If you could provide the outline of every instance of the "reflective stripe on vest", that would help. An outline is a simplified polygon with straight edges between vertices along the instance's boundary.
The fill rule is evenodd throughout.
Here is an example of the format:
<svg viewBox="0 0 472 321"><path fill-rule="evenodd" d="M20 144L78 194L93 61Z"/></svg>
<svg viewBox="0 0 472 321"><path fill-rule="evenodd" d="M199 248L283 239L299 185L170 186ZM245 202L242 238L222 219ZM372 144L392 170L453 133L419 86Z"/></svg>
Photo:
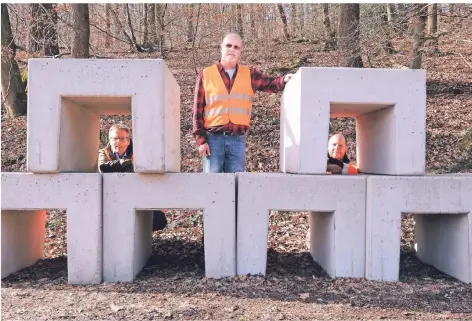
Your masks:
<svg viewBox="0 0 472 321"><path fill-rule="evenodd" d="M203 80L204 84L206 105L204 108L204 128L224 125L231 121L234 124L249 126L251 115L253 98L254 94L252 88L250 70L247 66L238 66L238 70L230 94L228 92L218 69L217 65L213 65L203 70Z"/></svg>

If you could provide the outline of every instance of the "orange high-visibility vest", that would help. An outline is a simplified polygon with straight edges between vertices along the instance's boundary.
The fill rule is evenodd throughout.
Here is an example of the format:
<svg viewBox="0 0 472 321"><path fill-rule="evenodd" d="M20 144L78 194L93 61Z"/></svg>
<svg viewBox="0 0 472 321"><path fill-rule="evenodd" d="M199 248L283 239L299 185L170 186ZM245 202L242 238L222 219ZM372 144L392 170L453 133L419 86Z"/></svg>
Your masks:
<svg viewBox="0 0 472 321"><path fill-rule="evenodd" d="M235 81L229 94L219 72L216 64L203 69L203 82L205 93L206 106L204 108L204 128L224 125L231 121L233 124L249 126L252 108L252 102L254 94L251 83L250 69L246 66L239 65Z"/></svg>

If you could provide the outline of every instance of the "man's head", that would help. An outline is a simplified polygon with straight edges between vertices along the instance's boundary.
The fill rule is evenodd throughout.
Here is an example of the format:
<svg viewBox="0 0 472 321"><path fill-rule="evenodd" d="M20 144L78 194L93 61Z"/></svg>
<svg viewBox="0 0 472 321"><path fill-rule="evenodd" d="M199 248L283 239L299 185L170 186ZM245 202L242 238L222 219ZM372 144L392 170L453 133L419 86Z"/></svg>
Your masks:
<svg viewBox="0 0 472 321"><path fill-rule="evenodd" d="M112 151L119 154L120 156L124 154L130 143L130 130L127 126L120 124L116 124L111 126L109 132L109 142L111 146Z"/></svg>
<svg viewBox="0 0 472 321"><path fill-rule="evenodd" d="M241 55L242 47L242 39L238 34L234 33L228 33L224 38L221 44L221 63L225 69L231 69L235 67Z"/></svg>
<svg viewBox="0 0 472 321"><path fill-rule="evenodd" d="M328 142L328 153L330 157L340 160L343 158L346 152L347 148L346 140L344 136L339 133L332 135Z"/></svg>

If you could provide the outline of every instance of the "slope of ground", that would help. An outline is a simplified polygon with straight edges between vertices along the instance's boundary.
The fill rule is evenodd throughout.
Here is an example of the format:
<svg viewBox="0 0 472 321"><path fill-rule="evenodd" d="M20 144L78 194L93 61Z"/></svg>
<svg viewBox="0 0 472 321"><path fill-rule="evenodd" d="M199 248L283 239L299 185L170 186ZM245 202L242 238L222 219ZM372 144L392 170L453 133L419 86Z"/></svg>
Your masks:
<svg viewBox="0 0 472 321"><path fill-rule="evenodd" d="M373 282L360 279L329 279L321 268L313 263L306 249L307 213L272 212L271 216L268 245L268 277L243 277L212 280L204 278L203 248L201 242L202 217L201 212L169 211L170 227L154 235L154 255L133 284L105 284L94 286L67 286L66 257L66 230L64 213L60 211L49 211L47 216L45 258L34 266L15 273L2 281L2 319L7 320L113 320L174 319L197 320L238 320L387 319L472 319L472 287L459 282L418 261L412 251L414 223L411 215L405 215L402 224L402 253L400 265L400 283ZM440 39L439 47L442 54L424 57L423 66L427 71L427 144L426 167L428 173L472 172L472 156L459 151L458 145L462 132L472 124L472 55L472 23L466 19L457 31ZM279 136L280 94L269 95L258 93L255 100L252 126L247 139L247 171L262 172L277 172L279 159ZM201 172L201 161L197 154L192 135L192 105L196 70L218 59L218 47L199 49L196 53L200 63L197 67L189 63L193 51L181 50L170 53L166 61L181 87L181 147L183 172ZM304 66L336 66L336 52L326 53L316 51L317 45L309 43L268 44L248 44L243 56L243 63L257 66L266 73L277 75L284 67L295 73L296 68L289 69L303 57ZM11 120L2 119L1 171L26 171L26 116ZM405 49L387 59L371 57L372 68L388 68L408 65L408 54ZM344 132L351 142L355 142L354 120L349 119L332 119L330 132ZM103 117L101 125L105 133L112 122L118 120L130 124L130 117ZM123 53L119 58L143 58L156 57L151 54L132 55ZM350 145L350 153L355 157L355 146Z"/></svg>

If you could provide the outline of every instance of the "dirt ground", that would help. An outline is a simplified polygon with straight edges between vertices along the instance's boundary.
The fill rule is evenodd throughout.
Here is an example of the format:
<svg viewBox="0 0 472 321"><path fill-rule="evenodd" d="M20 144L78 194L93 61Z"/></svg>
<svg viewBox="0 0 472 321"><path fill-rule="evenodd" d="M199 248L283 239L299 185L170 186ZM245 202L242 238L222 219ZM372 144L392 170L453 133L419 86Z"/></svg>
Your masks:
<svg viewBox="0 0 472 321"><path fill-rule="evenodd" d="M417 260L413 252L414 232L414 218L409 214L403 216L399 282L376 282L363 279L331 279L311 258L306 247L307 213L272 212L270 217L267 276L244 276L214 280L205 278L202 239L202 216L200 212L172 211L168 213L169 227L154 234L152 257L134 283L75 286L67 284L67 232L64 212L52 209L47 215L44 258L35 265L12 274L1 282L1 306L2 320L277 320L412 319L422 320L445 319L472 319L472 286L458 281ZM440 38L440 55L425 55L422 66L427 70L427 144L426 169L429 174L443 173L472 172L472 156L458 150L461 135L472 122L472 69L462 60L472 52L472 22L466 21L457 32ZM279 159L279 95L256 94L251 131L247 139L247 171L277 172ZM194 66L188 66L188 49L169 53L166 61L181 87L181 147L183 172L201 172L201 161L197 154L191 132L191 117L195 75ZM310 43L274 44L268 52L248 45L243 57L243 63L259 66L264 72L275 75L284 67L289 68L297 58L306 58L303 66L336 66L336 53L316 51L317 46ZM26 172L26 117L9 120L2 115L1 171ZM371 58L372 68L395 68L408 62L408 45L396 44L399 52L388 59L380 56ZM355 127L352 119L332 119L330 131L346 133L350 142L355 142ZM197 53L201 59L200 69L218 58L216 48L203 48ZM101 123L104 133L116 119L130 124L130 117L103 117ZM120 57L149 58L152 54L131 55L123 53ZM355 156L355 147L350 145L350 155Z"/></svg>

